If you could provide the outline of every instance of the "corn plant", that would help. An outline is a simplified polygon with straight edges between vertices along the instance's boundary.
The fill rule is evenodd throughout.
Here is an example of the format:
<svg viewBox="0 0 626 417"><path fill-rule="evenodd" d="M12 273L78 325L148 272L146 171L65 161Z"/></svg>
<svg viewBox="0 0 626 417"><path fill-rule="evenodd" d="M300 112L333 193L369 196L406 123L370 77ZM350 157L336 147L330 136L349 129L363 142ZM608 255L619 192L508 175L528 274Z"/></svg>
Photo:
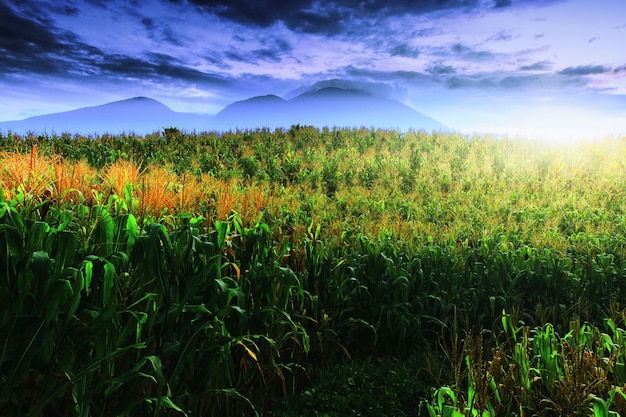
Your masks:
<svg viewBox="0 0 626 417"><path fill-rule="evenodd" d="M624 394L622 390L623 383L616 374L616 365L619 361L621 347L612 340L622 338L623 330L609 324L613 337L590 325L572 321L569 332L564 336L559 336L550 324L533 330L526 326L521 327L511 321L511 315L503 313L502 320L504 332L501 337L485 338L486 333L478 337L469 334L463 341L463 350L466 356L465 366L451 386L440 388L431 402L426 406L431 415L461 415L465 416L528 415L539 413L555 413L559 415L577 415L593 413L593 415L619 415L624 412ZM484 345L491 346L493 357L484 358ZM467 381L462 380L461 375L466 375Z"/></svg>

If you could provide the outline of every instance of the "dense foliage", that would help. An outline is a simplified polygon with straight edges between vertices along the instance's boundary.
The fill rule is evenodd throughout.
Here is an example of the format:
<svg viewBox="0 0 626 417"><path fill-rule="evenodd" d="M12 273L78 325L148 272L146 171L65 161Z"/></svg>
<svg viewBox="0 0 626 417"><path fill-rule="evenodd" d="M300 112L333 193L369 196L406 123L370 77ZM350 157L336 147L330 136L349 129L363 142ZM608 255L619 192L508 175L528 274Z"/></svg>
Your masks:
<svg viewBox="0 0 626 417"><path fill-rule="evenodd" d="M384 379L420 377L413 400L398 398L392 415L500 415L608 413L623 410L624 361L625 219L626 139L610 139L558 148L520 140L436 133L359 130L324 130L295 126L287 131L184 134L172 129L146 137L0 136L0 265L3 279L0 283L0 414L59 415L272 415L278 406L284 415L305 415L293 407L314 407L311 385L324 380L324 369L407 360L416 372L375 376ZM357 401L318 412L345 416L349 409L368 403L371 415L385 415L371 388ZM365 365L357 380L368 381ZM442 387L431 396L426 386Z"/></svg>

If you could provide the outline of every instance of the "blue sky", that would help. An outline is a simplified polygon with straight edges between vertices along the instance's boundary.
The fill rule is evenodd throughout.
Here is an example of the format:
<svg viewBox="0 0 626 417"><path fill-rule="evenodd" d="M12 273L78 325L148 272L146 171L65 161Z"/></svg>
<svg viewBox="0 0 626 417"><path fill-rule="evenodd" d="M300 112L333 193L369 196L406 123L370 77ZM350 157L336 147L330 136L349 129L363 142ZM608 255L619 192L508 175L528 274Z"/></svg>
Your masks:
<svg viewBox="0 0 626 417"><path fill-rule="evenodd" d="M303 0L146 0L142 1L96 0L59 2L55 0L0 1L0 121L20 119L138 96L153 97L176 111L214 113L233 101L270 93L289 98L316 84L361 88L398 100L462 132L482 131L567 138L575 136L626 132L626 2L622 0L369 0L325 1Z"/></svg>

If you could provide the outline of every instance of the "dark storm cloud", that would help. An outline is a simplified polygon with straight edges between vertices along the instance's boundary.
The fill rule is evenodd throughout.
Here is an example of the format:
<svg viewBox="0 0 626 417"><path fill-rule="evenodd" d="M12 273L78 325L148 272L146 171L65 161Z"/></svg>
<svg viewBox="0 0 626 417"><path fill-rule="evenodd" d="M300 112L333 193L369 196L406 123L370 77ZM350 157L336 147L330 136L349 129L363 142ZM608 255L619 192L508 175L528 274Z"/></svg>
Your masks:
<svg viewBox="0 0 626 417"><path fill-rule="evenodd" d="M165 54L151 53L142 59L130 57L123 55L107 55L103 56L103 62L94 64L103 75L119 77L163 81L164 78L171 80L226 86L231 84L231 80L227 78L214 74L207 73L187 67L177 59Z"/></svg>
<svg viewBox="0 0 626 417"><path fill-rule="evenodd" d="M263 1L237 0L233 1L223 0L188 0L187 2L193 4L210 13L232 21L248 25L254 25L260 27L267 27L279 21L284 22L289 29L312 33L336 33L340 30L341 24L348 16L344 13L334 4L313 8L314 2L310 0L297 0L287 1L273 0ZM178 0L169 0L175 3L182 3Z"/></svg>
<svg viewBox="0 0 626 417"><path fill-rule="evenodd" d="M605 73L610 71L610 68L600 65L580 65L582 66L568 67L560 71L559 70L559 74L570 76L582 76L587 75L600 74Z"/></svg>
<svg viewBox="0 0 626 417"><path fill-rule="evenodd" d="M93 5L105 9L103 8L107 8L107 1L105 0L86 0L87 2Z"/></svg>
<svg viewBox="0 0 626 417"><path fill-rule="evenodd" d="M89 76L104 76L110 79L121 78L152 79L159 80L164 79L185 81L215 85L228 85L230 80L219 75L202 72L188 67L179 60L165 54L147 54L142 57L131 57L120 54L112 54L84 43L73 33L57 29L52 21L44 17L27 18L8 6L0 3L0 64L5 75L18 73L24 74L59 75L74 77ZM155 22L145 18L142 22L145 28L155 27Z"/></svg>
<svg viewBox="0 0 626 417"><path fill-rule="evenodd" d="M141 20L142 25L149 31L155 30L154 29L156 25L154 19L150 18L144 18Z"/></svg>
<svg viewBox="0 0 626 417"><path fill-rule="evenodd" d="M521 65L520 70L525 71L545 71L551 69L552 65L549 61L540 61L529 65L522 66Z"/></svg>
<svg viewBox="0 0 626 417"><path fill-rule="evenodd" d="M626 65L621 66L617 67L616 67L613 72L616 73L617 73L621 72L626 71Z"/></svg>
<svg viewBox="0 0 626 417"><path fill-rule="evenodd" d="M316 0L268 0L264 1L244 0L168 0L174 3L187 3L192 4L207 12L235 22L262 27L267 27L282 21L289 29L300 32L315 33L337 34L350 24L359 19L372 19L376 20L390 16L410 14L417 15L438 11L457 9L461 12L483 7L492 8L503 8L513 6L512 0L495 0L486 6L479 0L421 0L417 1L397 0L355 0L320 2ZM514 3L550 4L559 0L519 0Z"/></svg>
<svg viewBox="0 0 626 417"><path fill-rule="evenodd" d="M50 12L66 16L79 16L79 9L69 4L58 3L54 3L49 5Z"/></svg>
<svg viewBox="0 0 626 417"><path fill-rule="evenodd" d="M25 72L44 73L58 73L66 71L71 68L72 64L71 58L76 55L88 55L94 49L78 41L77 37L73 33L59 30L55 28L53 22L44 14L35 18L23 16L31 14L34 10L30 9L23 14L18 13L13 9L4 4L0 4L0 62L4 73L21 73Z"/></svg>

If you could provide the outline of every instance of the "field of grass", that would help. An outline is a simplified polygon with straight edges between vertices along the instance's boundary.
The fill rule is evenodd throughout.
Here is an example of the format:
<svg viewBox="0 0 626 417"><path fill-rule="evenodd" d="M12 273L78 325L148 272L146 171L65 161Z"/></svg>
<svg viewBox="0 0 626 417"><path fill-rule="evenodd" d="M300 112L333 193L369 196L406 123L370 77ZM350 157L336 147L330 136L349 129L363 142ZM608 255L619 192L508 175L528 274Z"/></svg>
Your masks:
<svg viewBox="0 0 626 417"><path fill-rule="evenodd" d="M170 129L146 137L0 136L0 414L91 416L126 415L308 415L313 416L380 415L605 415L626 414L625 272L626 268L626 137L556 147L523 140L451 134L354 129L333 130L294 126L290 130L189 134Z"/></svg>

